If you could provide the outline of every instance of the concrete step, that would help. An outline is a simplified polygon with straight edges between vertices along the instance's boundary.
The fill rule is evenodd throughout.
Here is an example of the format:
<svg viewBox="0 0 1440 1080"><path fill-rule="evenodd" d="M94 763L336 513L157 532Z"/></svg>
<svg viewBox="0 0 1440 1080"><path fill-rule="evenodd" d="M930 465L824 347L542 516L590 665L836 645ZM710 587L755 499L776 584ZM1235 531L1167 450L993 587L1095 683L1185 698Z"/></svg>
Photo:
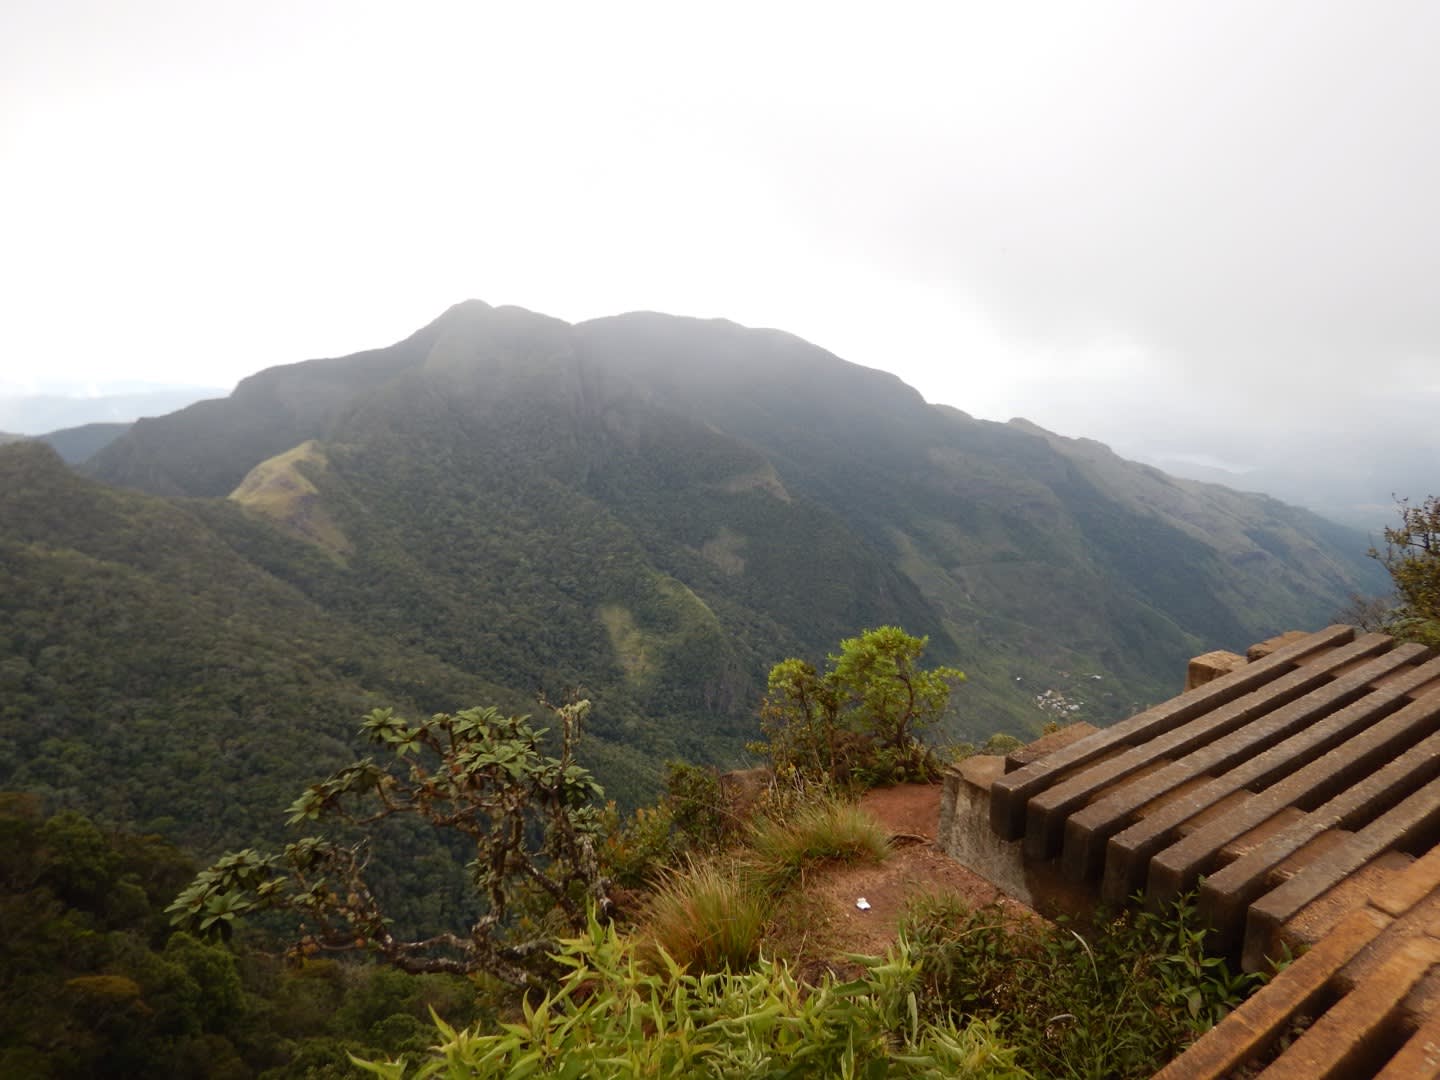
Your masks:
<svg viewBox="0 0 1440 1080"><path fill-rule="evenodd" d="M1297 955L1320 939L1353 910L1373 903L1375 897L1382 894L1398 874L1414 863L1413 857L1397 852L1385 852L1322 894L1303 908L1282 926L1276 946L1266 951L1270 956ZM1348 987L1358 980L1358 976L1348 968L1341 976L1341 982ZM1383 941L1401 940L1391 931Z"/></svg>
<svg viewBox="0 0 1440 1080"><path fill-rule="evenodd" d="M1009 773L995 782L990 796L990 826L1002 839L1017 840L1026 834L1027 804L1032 797L1047 787L1063 771L1089 764L1116 747L1134 746L1257 689L1295 669L1300 659L1353 641L1354 628L1337 624L1291 643L1239 669L1062 748Z"/></svg>
<svg viewBox="0 0 1440 1080"><path fill-rule="evenodd" d="M1186 805L1194 807L1193 791L1204 791L1214 775L1232 769L1327 716L1374 692L1372 681L1406 667L1425 648L1413 645L1397 648L1386 635L1368 635L1347 648L1362 662L1353 667L1341 659L1334 670L1350 668L1347 673L1315 688L1287 704L1266 711L1254 707L1244 710L1255 717L1229 733L1201 744L1181 758L1080 808L1064 822L1063 866L1069 879L1082 882L1102 872L1107 839L1135 821L1150 802L1184 800ZM1366 660L1369 649L1384 650L1381 656ZM1347 650L1339 650L1328 658L1334 663Z"/></svg>
<svg viewBox="0 0 1440 1080"><path fill-rule="evenodd" d="M1374 1080L1435 1080L1440 1077L1440 1011L1429 1017L1411 1036L1376 1076Z"/></svg>
<svg viewBox="0 0 1440 1080"><path fill-rule="evenodd" d="M1353 1080L1357 1077L1372 1076L1385 1066L1404 1043L1406 1033L1398 1022L1400 1006L1413 987L1440 961L1440 940L1425 938L1406 942L1369 978L1359 984L1323 1015L1260 1076L1265 1080Z"/></svg>
<svg viewBox="0 0 1440 1080"><path fill-rule="evenodd" d="M1276 745L1242 763L1197 790L1117 833L1107 844L1102 897L1115 904L1144 886L1150 859L1178 839L1223 816L1215 811L1222 807L1227 818L1237 799L1248 801L1249 791L1259 791L1289 776L1345 740L1409 703L1409 694L1440 677L1440 657L1414 668L1395 671L1376 679L1376 688L1358 701L1314 723ZM1387 655L1419 659L1427 652L1421 646L1405 645ZM1254 824L1263 814L1259 810L1236 820ZM1227 826L1221 823L1211 835L1222 834ZM1193 887L1193 879L1179 891Z"/></svg>
<svg viewBox="0 0 1440 1080"><path fill-rule="evenodd" d="M1358 827L1440 776L1440 731L1426 737L1383 767L1356 780L1338 794L1256 848L1208 877L1200 887L1199 908L1216 932L1218 949L1232 948L1247 907L1264 895L1273 871L1323 831ZM1358 738L1364 739L1395 721L1402 734L1414 734L1405 721L1411 712L1410 723L1433 727L1440 715L1440 695L1430 694ZM1323 771L1332 755L1342 755L1349 742L1310 766L1317 774L1309 778L1327 789L1334 786L1334 776ZM1158 867L1173 870L1167 858L1175 849L1195 842L1198 832L1152 860L1152 880ZM1329 762L1338 772L1349 772L1354 760ZM1294 879L1280 888L1290 889L1284 896L1298 896L1301 886L1290 887ZM1384 848L1376 848L1354 865L1361 865ZM1264 795L1247 806L1246 812L1267 800ZM1290 778L1300 784L1307 769ZM1285 789L1290 780L1275 787Z"/></svg>
<svg viewBox="0 0 1440 1080"><path fill-rule="evenodd" d="M1440 826L1440 777L1437 777L1321 856L1250 906L1246 921L1246 935L1242 963L1246 970L1257 970L1283 925L1310 903L1385 852L1433 839ZM1440 772L1440 758L1435 758L1428 769L1432 776Z"/></svg>
<svg viewBox="0 0 1440 1080"><path fill-rule="evenodd" d="M1216 872L1219 853L1227 846L1288 808L1323 805L1334 797L1342 797L1360 787L1364 789L1362 800L1376 794L1374 782L1378 773L1428 739L1433 739L1440 726L1440 690L1434 690L1339 743L1305 766L1259 792L1235 812L1216 819L1167 846L1150 859L1147 874L1147 893L1157 903L1192 889L1201 875ZM1280 863L1311 837L1304 835L1293 845L1275 855L1274 864ZM1320 822L1313 830L1314 834L1341 823L1335 819Z"/></svg>
<svg viewBox="0 0 1440 1080"><path fill-rule="evenodd" d="M1029 798L1025 810L1025 857L1034 860L1049 859L1060 851L1064 822L1104 790L1168 759L1172 761L1205 748L1231 732L1333 681L1337 669L1349 662L1391 650L1395 640L1384 634L1367 634L1230 701L1151 737L1118 756L1045 788ZM1217 686L1227 681L1224 677L1206 686Z"/></svg>

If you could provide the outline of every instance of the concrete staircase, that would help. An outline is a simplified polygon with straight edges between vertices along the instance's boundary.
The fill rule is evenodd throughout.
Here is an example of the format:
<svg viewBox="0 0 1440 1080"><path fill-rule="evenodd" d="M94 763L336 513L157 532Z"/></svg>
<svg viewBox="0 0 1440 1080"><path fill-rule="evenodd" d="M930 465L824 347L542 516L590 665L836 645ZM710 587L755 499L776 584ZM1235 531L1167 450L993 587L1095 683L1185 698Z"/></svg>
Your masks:
<svg viewBox="0 0 1440 1080"><path fill-rule="evenodd" d="M1246 656L1216 652L1191 662L1185 693L1102 731L1078 724L1002 759L970 759L948 776L939 835L942 847L1041 911L1082 910L1098 902L1162 904L1196 888L1214 949L1237 956L1248 971L1288 953L1305 954L1161 1075L1216 1078L1273 1051L1302 1015L1315 1021L1263 1072L1266 1077L1304 1068L1305 1076L1440 1075L1440 850L1432 850L1440 837L1440 661L1430 649L1334 625L1314 634L1291 633L1253 647Z"/></svg>

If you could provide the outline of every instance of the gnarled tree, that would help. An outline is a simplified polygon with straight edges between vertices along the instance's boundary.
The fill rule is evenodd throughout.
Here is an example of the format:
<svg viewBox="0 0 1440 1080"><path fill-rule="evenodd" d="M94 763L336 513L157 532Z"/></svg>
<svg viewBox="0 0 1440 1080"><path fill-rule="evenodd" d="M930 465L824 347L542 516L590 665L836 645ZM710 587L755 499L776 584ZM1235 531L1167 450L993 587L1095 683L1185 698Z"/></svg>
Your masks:
<svg viewBox="0 0 1440 1080"><path fill-rule="evenodd" d="M364 718L361 733L390 754L383 763L366 757L308 788L290 808L290 822L327 821L364 830L396 815L411 815L464 836L475 853L467 868L485 910L464 933L444 932L418 940L398 940L366 879L369 840L346 844L320 835L297 840L277 855L245 851L227 854L195 879L170 908L175 923L200 932L228 934L236 918L263 910L288 910L302 918L297 952L365 950L409 972L490 973L516 987L543 981L548 955L558 948L559 929L582 930L590 901L603 921L611 913L606 882L599 872L594 848L601 825L597 804L604 791L572 754L588 701L551 708L561 727L559 757L545 753L545 730L533 728L528 717L503 715L494 708L475 708L411 723L382 708ZM540 893L554 915L522 935L511 915L516 896Z"/></svg>

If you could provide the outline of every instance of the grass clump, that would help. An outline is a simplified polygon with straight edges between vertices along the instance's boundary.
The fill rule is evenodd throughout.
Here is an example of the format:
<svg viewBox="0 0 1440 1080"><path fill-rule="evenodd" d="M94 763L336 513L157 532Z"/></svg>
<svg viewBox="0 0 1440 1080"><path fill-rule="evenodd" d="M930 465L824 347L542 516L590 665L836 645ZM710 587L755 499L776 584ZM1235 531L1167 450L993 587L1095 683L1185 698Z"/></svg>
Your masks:
<svg viewBox="0 0 1440 1080"><path fill-rule="evenodd" d="M755 962L779 901L786 891L801 882L807 869L823 864L879 861L889 854L888 834L883 826L858 806L826 797L805 802L791 812L762 818L750 827L744 846L732 855L689 860L677 869L660 872L640 921L648 940L682 966L698 971L743 970Z"/></svg>
<svg viewBox="0 0 1440 1080"><path fill-rule="evenodd" d="M662 951L684 967L699 971L745 970L758 958L762 936L771 914L771 899L731 864L708 860L691 862L662 876L651 895L641 924L657 951Z"/></svg>
<svg viewBox="0 0 1440 1080"><path fill-rule="evenodd" d="M773 895L802 879L807 868L829 862L881 861L889 854L889 837L884 827L856 804L824 799L802 807L787 818L763 818L753 826L746 855L748 869L759 885Z"/></svg>

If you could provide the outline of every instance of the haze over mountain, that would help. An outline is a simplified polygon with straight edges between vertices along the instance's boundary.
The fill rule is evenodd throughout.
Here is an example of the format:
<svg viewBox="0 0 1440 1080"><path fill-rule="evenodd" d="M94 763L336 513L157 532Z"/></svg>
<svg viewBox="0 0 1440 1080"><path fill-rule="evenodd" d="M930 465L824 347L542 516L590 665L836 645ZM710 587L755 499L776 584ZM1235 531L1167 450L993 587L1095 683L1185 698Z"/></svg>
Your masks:
<svg viewBox="0 0 1440 1080"><path fill-rule="evenodd" d="M62 384L46 385L38 393L19 386L0 387L0 430L25 435L37 435L99 423L129 423L141 417L167 414L202 399L223 396L225 391L216 387L119 382L87 387Z"/></svg>
<svg viewBox="0 0 1440 1080"><path fill-rule="evenodd" d="M0 1028L35 1033L21 1058L0 1038L0 1076L38 1076L80 1044L102 1072L258 1076L282 1058L242 1068L191 991L89 914L59 916L46 891L61 881L105 895L96 919L151 910L155 946L167 929L155 859L114 859L70 822L57 845L40 818L70 807L178 842L191 857L284 840L283 810L300 787L358 756L357 717L378 705L411 715L487 702L517 713L579 691L595 702L582 755L624 806L655 795L666 757L745 765L767 669L787 655L818 660L843 637L883 621L931 636L928 659L966 669L937 740L1032 732L1051 719L1111 720L1174 692L1187 656L1331 621L1348 595L1389 585L1365 551L1400 497L1440 491L1439 124L1440 5L1297 3L778 4L380 4L19 1L0 20L0 291L0 784L32 823L4 813L12 886L35 895L2 920L17 947L0 967ZM387 835L401 921L454 928L471 920L460 854L403 828ZM337 1011L324 986L365 982L322 961L336 976L278 998L248 981L236 1012L273 1047L296 1016ZM167 1055L128 1059L97 1037L99 1021L164 1042ZM93 972L114 992L133 974L143 993L125 1014L70 983ZM470 301L430 322L451 298L509 299L564 320ZM358 1044L335 1044L328 1064L343 1073Z"/></svg>
<svg viewBox="0 0 1440 1080"><path fill-rule="evenodd" d="M900 4L883 19L863 7L731 3L722 12L626 1L565 11L456 3L350 10L337 37L333 5L294 0L275 11L76 0L75 5L17 4L0 46L0 76L16 119L0 146L9 197L1 202L7 316L0 324L0 385L130 378L229 386L275 357L348 352L400 337L432 315L437 296L513 297L571 321L652 306L787 328L852 360L894 372L927 397L996 421L1018 416L1155 461L1205 455L1242 465L1256 487L1272 465L1284 473L1269 490L1327 509L1427 495L1434 485L1407 467L1422 454L1435 465L1440 325L1431 285L1440 269L1440 127L1434 123L1440 7L1426 4ZM0 430L35 432L103 418L86 416ZM485 138L458 138L484 109ZM1374 472L1357 495L1350 468Z"/></svg>
<svg viewBox="0 0 1440 1080"><path fill-rule="evenodd" d="M1149 462L1175 475L1220 484L1239 490L1267 493L1378 538L1382 529L1397 523L1396 500L1421 501L1436 488L1440 470L1440 436L1418 427L1370 435L1360 447L1350 439L1316 434L1305 438L1292 434L1249 456L1259 463L1247 465L1151 446L1127 447L1128 456ZM1243 443L1216 439L1230 453L1247 450Z"/></svg>
<svg viewBox="0 0 1440 1080"><path fill-rule="evenodd" d="M49 432L35 438L51 446L69 464L76 465L84 462L129 430L131 423L111 423L99 422Z"/></svg>

